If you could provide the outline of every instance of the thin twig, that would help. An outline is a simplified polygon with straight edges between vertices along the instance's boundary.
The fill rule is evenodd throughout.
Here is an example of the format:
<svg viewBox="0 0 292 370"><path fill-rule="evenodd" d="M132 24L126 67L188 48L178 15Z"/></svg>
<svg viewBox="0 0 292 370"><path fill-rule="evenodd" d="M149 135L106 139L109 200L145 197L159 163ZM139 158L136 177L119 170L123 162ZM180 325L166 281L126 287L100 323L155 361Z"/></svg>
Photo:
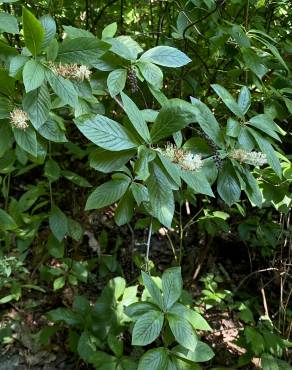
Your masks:
<svg viewBox="0 0 292 370"><path fill-rule="evenodd" d="M146 271L149 272L149 258L151 242L152 230L152 217L151 219L148 231L147 245L146 252L146 258L145 256L146 264Z"/></svg>

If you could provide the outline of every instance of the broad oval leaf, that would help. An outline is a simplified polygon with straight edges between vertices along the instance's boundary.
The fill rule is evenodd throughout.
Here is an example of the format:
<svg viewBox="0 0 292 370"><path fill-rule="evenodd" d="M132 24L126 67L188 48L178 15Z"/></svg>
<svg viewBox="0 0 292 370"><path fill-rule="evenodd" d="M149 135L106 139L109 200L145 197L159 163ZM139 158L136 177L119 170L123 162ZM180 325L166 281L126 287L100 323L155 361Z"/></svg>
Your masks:
<svg viewBox="0 0 292 370"><path fill-rule="evenodd" d="M175 337L176 341L184 347L190 350L194 350L196 347L198 340L198 339L190 323L185 319L184 318L174 314L167 314L167 318L171 331Z"/></svg>
<svg viewBox="0 0 292 370"><path fill-rule="evenodd" d="M152 278L148 274L143 271L140 273L142 274L142 278L144 285L148 291L152 298L154 303L159 307L162 309L163 308L163 304L162 295L160 290Z"/></svg>
<svg viewBox="0 0 292 370"><path fill-rule="evenodd" d="M109 205L115 202L121 198L125 193L130 183L130 179L123 178L125 179L111 180L97 187L90 195L86 203L85 210L98 209Z"/></svg>
<svg viewBox="0 0 292 370"><path fill-rule="evenodd" d="M155 164L152 168L151 174L147 180L147 185L149 193L149 198L154 218L155 217L165 226L169 228L171 227L171 225L174 213L174 208L175 206L173 193L167 178L159 166Z"/></svg>
<svg viewBox="0 0 292 370"><path fill-rule="evenodd" d="M42 86L35 90L31 91L24 96L23 102L23 106L24 110L28 113L30 120L37 131L48 119L51 106L51 101L49 92L47 87L44 83Z"/></svg>
<svg viewBox="0 0 292 370"><path fill-rule="evenodd" d="M157 117L152 127L151 132L151 136L153 143L157 142L162 139L167 137L182 129L192 122L196 121L196 113L193 108L191 104L182 100L178 99L171 99L164 104Z"/></svg>
<svg viewBox="0 0 292 370"><path fill-rule="evenodd" d="M104 42L92 37L77 37L79 38L69 39L66 40L60 45L57 60L66 63L72 63L83 64L88 65L93 63L105 53L110 47L109 43Z"/></svg>
<svg viewBox="0 0 292 370"><path fill-rule="evenodd" d="M169 370L168 367L168 354L166 349L164 348L158 348L147 351L143 356L142 356L139 362L138 366L138 370Z"/></svg>
<svg viewBox="0 0 292 370"><path fill-rule="evenodd" d="M78 128L83 134L88 139L94 143L102 148L112 151L118 151L125 150L137 147L137 144L134 142L129 133L123 126L116 122L104 116L98 114L95 116L81 116L74 120Z"/></svg>
<svg viewBox="0 0 292 370"><path fill-rule="evenodd" d="M23 80L25 87L26 92L28 92L36 89L41 86L44 81L45 77L45 70L41 63L38 62L32 59L31 59L24 65L23 72Z"/></svg>
<svg viewBox="0 0 292 370"><path fill-rule="evenodd" d="M191 59L185 54L179 50L173 47L165 46L156 46L142 54L140 58L141 61L149 61L155 64L161 65L167 67L181 67L191 62Z"/></svg>
<svg viewBox="0 0 292 370"><path fill-rule="evenodd" d="M4 12L0 12L0 31L14 34L18 34L19 33L19 29L18 24L16 17L8 13Z"/></svg>
<svg viewBox="0 0 292 370"><path fill-rule="evenodd" d="M127 77L127 73L126 69L125 69L120 68L110 72L107 79L107 86L111 97L114 97L120 93L125 87Z"/></svg>
<svg viewBox="0 0 292 370"><path fill-rule="evenodd" d="M5 211L0 208L0 230L2 231L9 230L13 230L17 228L17 225L12 217Z"/></svg>
<svg viewBox="0 0 292 370"><path fill-rule="evenodd" d="M232 165L230 162L226 162L221 169L219 173L217 184L217 190L221 198L230 206L238 201L239 201L241 192L240 184Z"/></svg>
<svg viewBox="0 0 292 370"><path fill-rule="evenodd" d="M159 311L151 311L139 317L139 318L136 322L133 329L132 338L132 345L136 345L141 346L147 345L153 342L159 335L161 331L163 325L164 319L164 314Z"/></svg>
<svg viewBox="0 0 292 370"><path fill-rule="evenodd" d="M179 267L168 268L163 274L162 277L162 285L164 308L168 309L179 299L182 293L182 286L183 284L181 274L181 268Z"/></svg>

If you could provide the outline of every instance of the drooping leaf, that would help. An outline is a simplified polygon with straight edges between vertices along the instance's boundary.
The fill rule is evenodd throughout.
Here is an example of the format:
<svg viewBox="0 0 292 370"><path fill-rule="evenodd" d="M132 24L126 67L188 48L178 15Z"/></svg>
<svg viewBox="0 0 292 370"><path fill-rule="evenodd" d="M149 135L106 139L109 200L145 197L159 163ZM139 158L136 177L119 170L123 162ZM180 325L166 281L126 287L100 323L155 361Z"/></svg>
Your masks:
<svg viewBox="0 0 292 370"><path fill-rule="evenodd" d="M219 173L217 184L217 189L220 196L226 203L230 206L235 203L240 199L241 190L239 182L234 169L230 162L225 162Z"/></svg>
<svg viewBox="0 0 292 370"><path fill-rule="evenodd" d="M36 134L34 129L30 127L26 128L28 129L22 130L17 128L13 128L13 131L15 139L17 143L22 149L35 157L37 156L38 145L37 140Z"/></svg>
<svg viewBox="0 0 292 370"><path fill-rule="evenodd" d="M0 229L1 231L12 230L17 228L17 225L13 218L5 211L4 210L0 208Z"/></svg>
<svg viewBox="0 0 292 370"><path fill-rule="evenodd" d="M44 30L44 38L42 44L42 48L46 48L50 43L55 36L56 32L56 24L53 18L49 15L45 15L40 18L40 23L41 23Z"/></svg>
<svg viewBox="0 0 292 370"><path fill-rule="evenodd" d="M96 170L105 173L109 173L113 171L118 170L124 165L132 158L135 153L135 150L128 150L115 152L106 150L101 148L96 149L90 153L90 166Z"/></svg>
<svg viewBox="0 0 292 370"><path fill-rule="evenodd" d="M74 108L77 106L78 102L78 96L74 86L71 81L60 76L49 70L46 71L46 76L49 83L52 89L57 96L66 104Z"/></svg>
<svg viewBox="0 0 292 370"><path fill-rule="evenodd" d="M167 350L164 348L155 348L157 349L152 349L146 352L141 358L138 365L138 370L150 370L148 369L157 370L168 370L168 357Z"/></svg>
<svg viewBox="0 0 292 370"><path fill-rule="evenodd" d="M153 215L165 226L170 228L172 222L174 211L174 199L172 190L169 185L169 182L165 175L159 167L155 164L152 169L151 175L147 180L147 187L148 187L150 203L152 208Z"/></svg>

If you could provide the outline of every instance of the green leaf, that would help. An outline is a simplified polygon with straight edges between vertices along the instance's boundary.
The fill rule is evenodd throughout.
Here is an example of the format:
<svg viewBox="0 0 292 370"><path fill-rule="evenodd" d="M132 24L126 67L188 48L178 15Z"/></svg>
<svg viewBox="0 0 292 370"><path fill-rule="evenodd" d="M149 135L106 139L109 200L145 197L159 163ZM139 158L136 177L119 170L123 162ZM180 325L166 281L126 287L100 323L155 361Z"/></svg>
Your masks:
<svg viewBox="0 0 292 370"><path fill-rule="evenodd" d="M137 63L137 67L138 67L142 75L145 79L145 80L156 88L158 89L162 88L163 82L163 73L161 69L153 63L145 61L138 61Z"/></svg>
<svg viewBox="0 0 292 370"><path fill-rule="evenodd" d="M17 228L17 225L11 216L5 211L0 208L0 229L1 231L12 230Z"/></svg>
<svg viewBox="0 0 292 370"><path fill-rule="evenodd" d="M87 30L71 26L67 26L63 25L63 28L69 39L80 38L95 38L95 37L92 33Z"/></svg>
<svg viewBox="0 0 292 370"><path fill-rule="evenodd" d="M181 178L180 180L181 173L181 169L179 165L175 163L173 163L167 158L165 156L158 152L158 156L163 166L168 174L176 184L180 187L181 185Z"/></svg>
<svg viewBox="0 0 292 370"><path fill-rule="evenodd" d="M227 122L226 133L228 136L236 138L240 134L241 128L241 127L240 123L232 118L228 118Z"/></svg>
<svg viewBox="0 0 292 370"><path fill-rule="evenodd" d="M244 119L244 115L243 111L229 92L223 87L217 84L213 84L211 85L213 89L217 94L223 101L224 103L230 110L232 112L237 116L240 118Z"/></svg>
<svg viewBox="0 0 292 370"><path fill-rule="evenodd" d="M190 350L194 350L196 347L198 340L197 336L196 336L190 323L185 319L179 316L172 314L168 313L167 318L171 331L175 337L176 341L184 347Z"/></svg>
<svg viewBox="0 0 292 370"><path fill-rule="evenodd" d="M159 220L163 225L169 228L171 227L174 211L174 198L172 190L169 185L169 182L167 178L160 168L156 164L152 166L151 176L147 180L147 187L148 187L150 203L152 208L153 216Z"/></svg>
<svg viewBox="0 0 292 370"><path fill-rule="evenodd" d="M263 336L260 333L256 328L250 327L246 327L244 331L244 333L247 343L249 343L251 346L253 351L256 355L260 355L264 350L265 348L265 344Z"/></svg>
<svg viewBox="0 0 292 370"><path fill-rule="evenodd" d="M180 303L175 303L169 311L169 312L185 319L191 324L194 329L201 330L212 331L212 330L208 323L203 317L202 315L192 309L189 308Z"/></svg>
<svg viewBox="0 0 292 370"><path fill-rule="evenodd" d="M128 116L128 117L138 134L148 143L150 142L150 136L147 124L142 115L141 112L136 105L127 95L122 92L121 91L121 95L123 106L123 108Z"/></svg>
<svg viewBox="0 0 292 370"><path fill-rule="evenodd" d="M144 202L148 202L149 200L149 196L147 188L141 184L137 183L132 183L131 186L131 190L135 200L138 206L139 206Z"/></svg>
<svg viewBox="0 0 292 370"><path fill-rule="evenodd" d="M161 331L163 324L164 320L164 316L162 312L156 311L151 311L139 317L139 318L136 322L133 329L132 338L132 345L142 346L147 345L153 342L159 335Z"/></svg>
<svg viewBox="0 0 292 370"><path fill-rule="evenodd" d="M203 362L210 361L214 356L215 355L212 349L207 344L200 341L198 341L195 348L193 350L189 350L180 346L176 346L172 351L180 357L181 357L193 362Z"/></svg>
<svg viewBox="0 0 292 370"><path fill-rule="evenodd" d="M156 349L151 349L145 353L144 354L140 359L138 367L138 370L171 370L167 368L168 362L168 356L167 349L163 348L154 348Z"/></svg>
<svg viewBox="0 0 292 370"><path fill-rule="evenodd" d="M56 238L58 241L62 241L68 232L68 221L66 216L58 207L54 206L53 207L51 213L50 211L49 222L50 228L53 234Z"/></svg>
<svg viewBox="0 0 292 370"><path fill-rule="evenodd" d="M113 22L105 27L102 32L102 39L105 40L103 39L114 37L117 31L117 22Z"/></svg>
<svg viewBox="0 0 292 370"><path fill-rule="evenodd" d="M51 107L51 101L49 92L46 85L44 83L41 87L26 94L23 99L23 106L24 110L28 113L30 120L36 130L40 129L41 126L47 121Z"/></svg>
<svg viewBox="0 0 292 370"><path fill-rule="evenodd" d="M168 354L167 349L163 348L155 348L157 349L152 349L146 352L141 358L138 365L138 370L169 370L168 367Z"/></svg>
<svg viewBox="0 0 292 370"><path fill-rule="evenodd" d="M86 203L85 210L98 209L109 205L115 202L121 198L125 193L130 183L130 178L125 179L119 179L111 180L99 186L95 189L93 193L91 193Z"/></svg>
<svg viewBox="0 0 292 370"><path fill-rule="evenodd" d="M266 73L268 72L268 68L262 63L263 59L258 56L252 49L244 49L242 52L243 59L246 66L261 80Z"/></svg>
<svg viewBox="0 0 292 370"><path fill-rule="evenodd" d="M12 106L10 100L8 98L2 97L0 95L0 119L10 118L10 113L12 110Z"/></svg>
<svg viewBox="0 0 292 370"><path fill-rule="evenodd" d="M135 152L134 150L130 150L114 152L106 150L101 148L97 148L92 152L90 154L90 166L96 170L101 172L108 173L121 169L123 165L124 165L134 156Z"/></svg>
<svg viewBox="0 0 292 370"><path fill-rule="evenodd" d="M56 121L51 117L48 117L50 118L44 122L38 129L38 133L45 138L50 141L56 142L59 143L63 143L68 141L64 133L60 128L58 122Z"/></svg>
<svg viewBox="0 0 292 370"><path fill-rule="evenodd" d="M115 212L115 221L119 227L126 224L130 222L133 216L134 210L134 201L132 193L131 193L129 189L123 196L119 202L118 206Z"/></svg>
<svg viewBox="0 0 292 370"><path fill-rule="evenodd" d="M54 38L56 33L56 24L53 18L49 15L45 15L40 18L40 23L42 24L45 34L44 33L44 38L42 44L42 48L46 48Z"/></svg>
<svg viewBox="0 0 292 370"><path fill-rule="evenodd" d="M164 104L157 117L152 127L151 132L152 141L157 142L162 139L169 136L178 131L182 129L192 122L196 121L196 116L193 108L191 104L179 99L171 99Z"/></svg>
<svg viewBox="0 0 292 370"><path fill-rule="evenodd" d="M86 65L94 63L97 59L101 57L106 51L110 49L110 45L107 43L91 37L80 37L72 39L67 39L60 45L57 60L63 63L71 63L84 64Z"/></svg>
<svg viewBox="0 0 292 370"><path fill-rule="evenodd" d="M177 301L178 301L182 293L182 286L183 284L181 274L181 268L179 267L168 268L163 274L162 277L162 286L163 298L164 306L167 310L168 309Z"/></svg>
<svg viewBox="0 0 292 370"><path fill-rule="evenodd" d="M23 130L16 128L13 127L13 131L15 139L18 145L25 151L29 153L35 157L37 156L37 153L38 145L35 130L30 127L26 128L28 129Z"/></svg>
<svg viewBox="0 0 292 370"><path fill-rule="evenodd" d="M16 79L21 79L22 75L22 70L25 64L29 59L27 56L22 55L18 55L16 56L11 58L9 68L9 76L13 77Z"/></svg>
<svg viewBox="0 0 292 370"><path fill-rule="evenodd" d="M190 186L196 193L208 195L214 197L214 194L208 181L205 175L202 171L203 170L194 171L190 171L182 170L181 172L181 176L182 180L186 182L188 186Z"/></svg>
<svg viewBox="0 0 292 370"><path fill-rule="evenodd" d="M234 169L230 162L226 162L220 170L217 182L217 190L221 198L230 206L240 200L241 188Z"/></svg>
<svg viewBox="0 0 292 370"><path fill-rule="evenodd" d="M36 56L41 50L42 45L44 38L45 33L44 29L41 24L36 18L30 11L23 7L22 10L23 31L26 48L27 47L29 49L33 56Z"/></svg>
<svg viewBox="0 0 292 370"><path fill-rule="evenodd" d="M163 304L162 295L160 290L152 278L146 273L142 271L141 273L142 277L143 283L145 287L148 291L152 298L154 303L159 307L162 309L163 308Z"/></svg>
<svg viewBox="0 0 292 370"><path fill-rule="evenodd" d="M161 65L167 67L173 67L171 68L181 67L191 62L191 59L185 54L179 50L175 48L167 46L156 46L142 54L140 58L141 61L149 61L155 64Z"/></svg>
<svg viewBox="0 0 292 370"><path fill-rule="evenodd" d="M23 69L23 80L25 87L26 92L28 92L36 89L41 86L44 81L45 77L45 70L43 66L38 62L32 59L31 58L25 65Z"/></svg>
<svg viewBox="0 0 292 370"><path fill-rule="evenodd" d="M70 106L74 108L77 106L78 102L78 96L76 91L72 82L66 79L61 76L57 75L51 71L47 69L46 76L48 81L55 94L59 97L64 104L68 104Z"/></svg>
<svg viewBox="0 0 292 370"><path fill-rule="evenodd" d="M277 133L274 131L282 132L272 119L268 116L264 114L260 114L258 115L253 117L249 119L248 123L252 126L260 130L271 137L281 142L281 140Z"/></svg>
<svg viewBox="0 0 292 370"><path fill-rule="evenodd" d="M81 187L92 187L92 185L83 177L71 171L65 170L63 170L62 173L63 176L68 180L77 185Z"/></svg>
<svg viewBox="0 0 292 370"><path fill-rule="evenodd" d="M86 137L91 141L102 148L112 151L118 151L130 149L136 147L137 145L131 137L129 132L120 124L104 116L98 114L95 116L85 116L79 117L74 120L78 128L83 134Z"/></svg>
<svg viewBox="0 0 292 370"><path fill-rule="evenodd" d="M123 340L112 334L109 334L108 338L107 339L108 344L111 350L115 355L115 356L119 358L120 357L123 355L124 347L124 345Z"/></svg>
<svg viewBox="0 0 292 370"><path fill-rule="evenodd" d="M51 159L48 159L45 164L44 169L44 174L49 180L51 182L57 181L60 177L61 173L61 170L57 162Z"/></svg>
<svg viewBox="0 0 292 370"><path fill-rule="evenodd" d="M254 130L250 128L248 128L249 131L256 141L261 151L265 154L266 154L267 160L270 165L274 170L279 177L283 176L282 175L282 171L280 162L277 156L275 151L270 143L270 142L265 139L259 134Z"/></svg>
<svg viewBox="0 0 292 370"><path fill-rule="evenodd" d="M136 320L142 315L143 315L148 312L153 310L156 311L158 310L157 306L149 302L145 302L140 301L142 302L136 302L126 307L124 307L124 310L127 316L129 316L131 319Z"/></svg>
<svg viewBox="0 0 292 370"><path fill-rule="evenodd" d="M0 31L14 34L19 34L19 31L17 19L12 15L8 13L4 12L0 12Z"/></svg>
<svg viewBox="0 0 292 370"><path fill-rule="evenodd" d="M238 175L242 177L245 184L246 185L244 191L247 195L250 201L257 206L260 207L262 206L262 194L260 190L259 186L256 180L249 170L242 166L241 166L240 170L238 167L237 171Z"/></svg>
<svg viewBox="0 0 292 370"><path fill-rule="evenodd" d="M86 329L85 331L83 331L79 339L77 349L80 356L84 361L89 362L91 361L92 357L96 352L96 341L94 336L90 334Z"/></svg>
<svg viewBox="0 0 292 370"><path fill-rule="evenodd" d="M243 86L240 91L240 92L237 103L243 114L246 114L251 104L251 94L249 89L245 86Z"/></svg>
<svg viewBox="0 0 292 370"><path fill-rule="evenodd" d="M57 309L50 311L47 314L50 320L57 323L60 322L64 322L69 325L75 326L80 324L80 319L76 313L74 313L68 309L64 308L57 308Z"/></svg>
<svg viewBox="0 0 292 370"><path fill-rule="evenodd" d="M137 58L138 53L142 52L143 50L137 42L130 37L128 36L120 36L111 39L107 39L107 40L111 45L111 51L121 57L128 60L136 60Z"/></svg>
<svg viewBox="0 0 292 370"><path fill-rule="evenodd" d="M149 176L150 176L149 167L150 162L154 160L156 155L154 151L142 145L138 148L137 159L134 166L134 170L137 175L136 178L138 180L146 181Z"/></svg>
<svg viewBox="0 0 292 370"><path fill-rule="evenodd" d="M249 48L251 45L250 41L248 37L241 26L234 24L229 31L230 34L235 40L240 47Z"/></svg>
<svg viewBox="0 0 292 370"><path fill-rule="evenodd" d="M191 96L191 100L193 107L194 105L195 111L196 121L198 122L201 128L208 136L212 141L220 147L224 147L224 142L222 132L218 123L215 117L209 108L203 103L199 100L192 97Z"/></svg>
<svg viewBox="0 0 292 370"><path fill-rule="evenodd" d="M63 276L62 276L58 277L58 278L54 280L53 285L53 290L55 291L60 289L64 287L65 283L65 277Z"/></svg>
<svg viewBox="0 0 292 370"><path fill-rule="evenodd" d="M117 69L115 70L110 72L107 79L107 86L111 97L114 97L120 93L125 87L127 76L127 70L125 69Z"/></svg>

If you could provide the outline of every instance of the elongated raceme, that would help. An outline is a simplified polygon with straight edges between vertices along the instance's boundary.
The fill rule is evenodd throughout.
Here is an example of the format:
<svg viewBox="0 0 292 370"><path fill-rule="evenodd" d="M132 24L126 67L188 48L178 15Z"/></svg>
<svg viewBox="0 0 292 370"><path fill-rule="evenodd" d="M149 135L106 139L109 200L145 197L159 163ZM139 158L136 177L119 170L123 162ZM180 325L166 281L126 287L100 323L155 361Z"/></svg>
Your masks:
<svg viewBox="0 0 292 370"><path fill-rule="evenodd" d="M230 154L230 158L234 159L242 163L245 163L250 164L254 166L261 166L267 163L267 159L265 154L261 152L253 151L249 152L242 149L234 149Z"/></svg>
<svg viewBox="0 0 292 370"><path fill-rule="evenodd" d="M57 64L51 63L50 62L49 67L54 73L59 75L67 79L80 80L78 81L90 80L91 72L88 68L87 66L83 65L79 66L76 64Z"/></svg>
<svg viewBox="0 0 292 370"><path fill-rule="evenodd" d="M181 166L182 169L192 171L196 171L200 169L203 165L202 157L198 154L194 154L188 151L186 151L182 149L177 148L175 145L168 143L164 149L159 148L157 149L163 156L167 158L172 162L177 164Z"/></svg>

